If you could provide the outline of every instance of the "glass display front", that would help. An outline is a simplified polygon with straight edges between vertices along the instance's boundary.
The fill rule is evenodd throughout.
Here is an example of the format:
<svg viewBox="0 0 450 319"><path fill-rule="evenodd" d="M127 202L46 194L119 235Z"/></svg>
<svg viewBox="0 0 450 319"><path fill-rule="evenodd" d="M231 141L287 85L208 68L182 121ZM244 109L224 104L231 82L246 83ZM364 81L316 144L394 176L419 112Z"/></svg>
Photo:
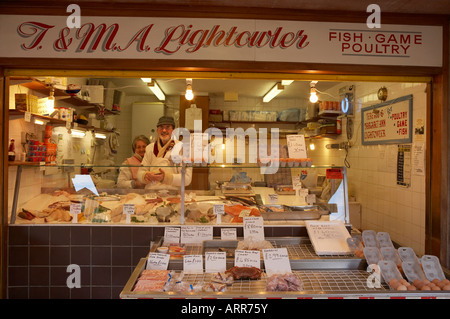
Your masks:
<svg viewBox="0 0 450 319"><path fill-rule="evenodd" d="M244 217L261 216L265 224L272 225L302 224L306 220L320 220L339 219L346 222L347 211L346 206L345 168L341 167L314 166L308 167L298 163L280 166L275 174L261 174L264 166L244 164L221 165L183 164L168 166L139 166L127 165L119 166L37 165L17 166L17 181L24 187L19 187L11 208L11 223L21 224L34 223L91 223L164 225L179 224L233 225L242 224ZM208 187L201 189L192 189L193 184L185 182L185 186L174 187L160 182L152 181L138 188L125 187L120 179L128 170L135 170L139 172L170 171L181 174L184 180L198 181L206 175ZM26 186L32 180L38 187ZM35 194L26 191L33 188Z"/></svg>

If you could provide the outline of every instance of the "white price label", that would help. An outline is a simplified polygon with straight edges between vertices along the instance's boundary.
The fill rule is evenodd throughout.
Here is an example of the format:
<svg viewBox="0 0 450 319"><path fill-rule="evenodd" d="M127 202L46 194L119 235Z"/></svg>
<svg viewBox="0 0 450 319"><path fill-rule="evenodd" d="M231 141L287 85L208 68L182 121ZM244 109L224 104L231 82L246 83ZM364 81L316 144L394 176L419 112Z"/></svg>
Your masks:
<svg viewBox="0 0 450 319"><path fill-rule="evenodd" d="M224 252L205 252L205 272L209 273L214 272L221 272L226 270L226 253Z"/></svg>
<svg viewBox="0 0 450 319"><path fill-rule="evenodd" d="M252 237L256 240L264 240L265 236L264 235L263 217L246 217L243 219L244 227L244 238L248 239L246 238Z"/></svg>
<svg viewBox="0 0 450 319"><path fill-rule="evenodd" d="M272 204L273 205L277 203L278 201L278 194L274 193L276 194L271 193L273 194L268 194L268 198L269 204Z"/></svg>
<svg viewBox="0 0 450 319"><path fill-rule="evenodd" d="M237 229L235 228L222 228L221 231L221 240L236 240L237 238Z"/></svg>
<svg viewBox="0 0 450 319"><path fill-rule="evenodd" d="M183 269L185 273L202 273L203 271L203 256L201 255L187 255L183 256Z"/></svg>
<svg viewBox="0 0 450 319"><path fill-rule="evenodd" d="M164 240L164 244L166 245L172 243L179 243L180 241L180 228L176 227L165 227Z"/></svg>
<svg viewBox="0 0 450 319"><path fill-rule="evenodd" d="M71 203L70 206L70 214L73 216L72 223L78 223L78 214L80 214L81 213L82 205L81 203Z"/></svg>
<svg viewBox="0 0 450 319"><path fill-rule="evenodd" d="M148 257L147 262L146 269L165 270L167 270L170 258L170 254L156 253L150 253Z"/></svg>
<svg viewBox="0 0 450 319"><path fill-rule="evenodd" d="M269 276L275 273L279 274L290 273L292 272L288 255L287 248L278 248L276 249L263 249L264 264L266 272Z"/></svg>
<svg viewBox="0 0 450 319"><path fill-rule="evenodd" d="M261 256L260 251L250 250L235 250L235 266L240 267L253 267L260 268L261 266Z"/></svg>
<svg viewBox="0 0 450 319"><path fill-rule="evenodd" d="M135 205L133 204L123 204L123 214L127 215L126 216L126 223L130 223L131 221L131 215L134 214L135 210Z"/></svg>

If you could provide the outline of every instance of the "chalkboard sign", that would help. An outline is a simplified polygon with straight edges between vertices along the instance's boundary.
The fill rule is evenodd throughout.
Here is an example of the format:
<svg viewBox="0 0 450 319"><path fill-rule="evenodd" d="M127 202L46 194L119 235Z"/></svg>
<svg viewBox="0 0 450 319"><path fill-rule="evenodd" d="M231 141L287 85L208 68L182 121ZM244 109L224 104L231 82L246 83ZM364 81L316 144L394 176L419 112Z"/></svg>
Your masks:
<svg viewBox="0 0 450 319"><path fill-rule="evenodd" d="M367 145L397 143L412 143L412 121L413 117L412 112L412 94L399 98L361 109L361 119L362 127L361 131L362 135L362 144Z"/></svg>

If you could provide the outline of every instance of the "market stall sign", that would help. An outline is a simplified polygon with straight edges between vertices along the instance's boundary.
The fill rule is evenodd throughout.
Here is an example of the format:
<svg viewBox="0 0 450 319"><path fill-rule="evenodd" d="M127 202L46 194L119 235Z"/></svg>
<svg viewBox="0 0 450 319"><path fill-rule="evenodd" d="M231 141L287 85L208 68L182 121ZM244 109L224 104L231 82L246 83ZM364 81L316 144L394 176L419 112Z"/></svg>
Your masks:
<svg viewBox="0 0 450 319"><path fill-rule="evenodd" d="M251 61L314 63L333 63L377 65L399 65L443 67L443 26L382 24L378 29L369 28L366 23L350 23L274 20L186 18L154 17L122 17L84 16L81 11L81 26L77 28L67 25L67 16L13 15L0 15L0 34L2 34L2 46L0 46L0 57L31 58L163 59Z"/></svg>
<svg viewBox="0 0 450 319"><path fill-rule="evenodd" d="M361 136L363 145L385 144L392 143L412 143L412 125L413 95L408 95L399 98L361 109Z"/></svg>

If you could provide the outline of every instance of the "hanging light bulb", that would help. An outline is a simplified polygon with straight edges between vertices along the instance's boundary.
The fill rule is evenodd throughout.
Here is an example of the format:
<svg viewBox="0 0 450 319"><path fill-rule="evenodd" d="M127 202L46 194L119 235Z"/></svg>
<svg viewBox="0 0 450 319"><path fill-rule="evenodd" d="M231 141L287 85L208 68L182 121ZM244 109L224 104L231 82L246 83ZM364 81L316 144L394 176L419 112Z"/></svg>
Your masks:
<svg viewBox="0 0 450 319"><path fill-rule="evenodd" d="M310 83L310 97L309 99L311 103L316 103L318 101L318 97L316 91L315 85L316 81L315 83L314 81Z"/></svg>
<svg viewBox="0 0 450 319"><path fill-rule="evenodd" d="M192 79L186 79L186 89L185 98L190 101L191 100L195 97L194 96L192 89Z"/></svg>

